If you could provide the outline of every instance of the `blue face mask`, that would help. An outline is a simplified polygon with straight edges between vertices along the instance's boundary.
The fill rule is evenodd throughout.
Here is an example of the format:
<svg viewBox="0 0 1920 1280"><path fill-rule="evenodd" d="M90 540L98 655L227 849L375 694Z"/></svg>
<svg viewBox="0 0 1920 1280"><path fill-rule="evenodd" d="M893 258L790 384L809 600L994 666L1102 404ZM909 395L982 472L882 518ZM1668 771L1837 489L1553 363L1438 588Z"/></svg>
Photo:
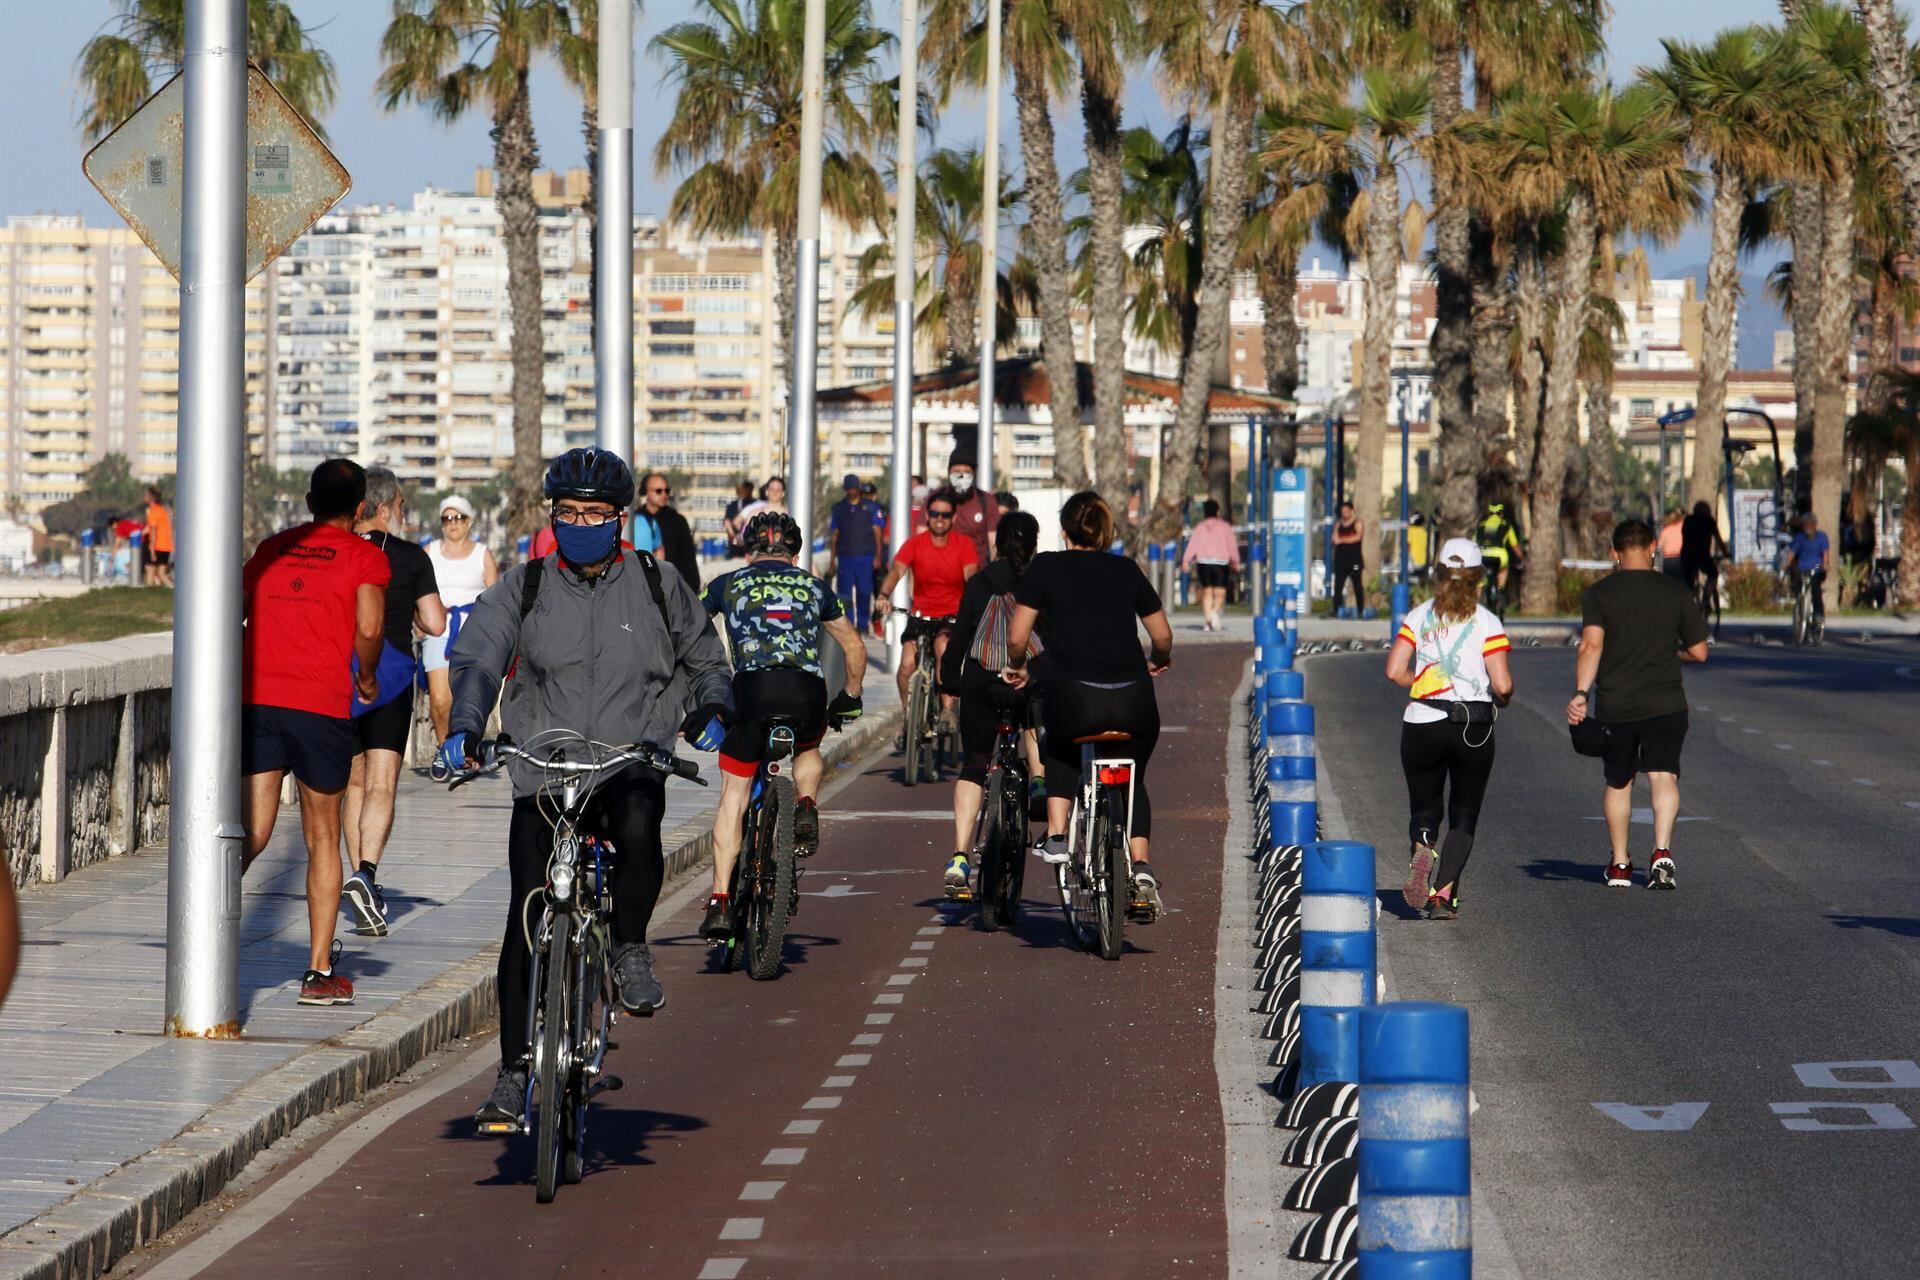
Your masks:
<svg viewBox="0 0 1920 1280"><path fill-rule="evenodd" d="M580 526L554 522L553 527L559 551L570 565L585 567L595 565L607 559L616 548L620 531L620 521L615 519L596 526Z"/></svg>

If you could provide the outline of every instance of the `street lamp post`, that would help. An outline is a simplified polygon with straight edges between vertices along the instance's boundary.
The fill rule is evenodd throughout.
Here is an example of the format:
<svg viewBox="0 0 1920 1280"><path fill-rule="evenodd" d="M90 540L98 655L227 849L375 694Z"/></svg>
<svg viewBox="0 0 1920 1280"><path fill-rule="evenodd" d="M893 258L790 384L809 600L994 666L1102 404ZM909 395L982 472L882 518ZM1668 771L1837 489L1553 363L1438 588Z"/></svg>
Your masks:
<svg viewBox="0 0 1920 1280"><path fill-rule="evenodd" d="M1000 207L998 149L1001 52L1001 0L987 0L984 171L981 217L981 277L979 307L979 409L975 467L976 485L984 494L994 493L994 448L996 419L995 386L997 339L997 236Z"/></svg>
<svg viewBox="0 0 1920 1280"><path fill-rule="evenodd" d="M595 299L596 446L634 462L633 399L632 215L633 11L629 0L604 0L598 11L597 53L598 119L597 222L595 240Z"/></svg>
<svg viewBox="0 0 1920 1280"><path fill-rule="evenodd" d="M1248 521L1248 565L1251 607L1256 616L1262 614L1265 602L1264 519L1264 501L1270 486L1267 471L1266 440L1261 417L1253 416L1249 418L1249 437L1248 460L1251 491L1247 505Z"/></svg>
<svg viewBox="0 0 1920 1280"><path fill-rule="evenodd" d="M913 388L915 287L917 278L916 226L917 172L914 155L917 138L917 0L901 0L900 64L896 185L893 395L892 414L892 468L889 498L889 557L898 553L910 534L913 439ZM901 632L889 628L889 669L898 670L902 655ZM908 586L903 580L895 591L904 597Z"/></svg>
<svg viewBox="0 0 1920 1280"><path fill-rule="evenodd" d="M803 539L802 565L811 570L816 478L816 403L819 293L818 289L824 125L824 86L825 0L806 0L803 41L803 90L799 166L796 276L792 323L793 367L790 371L788 478L788 504Z"/></svg>
<svg viewBox="0 0 1920 1280"><path fill-rule="evenodd" d="M1391 593L1390 638L1396 635L1410 607L1409 555L1410 483L1410 414L1411 382L1404 374L1399 380L1401 455L1399 574Z"/></svg>
<svg viewBox="0 0 1920 1280"><path fill-rule="evenodd" d="M174 1036L230 1038L239 1035L238 950L243 845L239 747L242 585L241 458L245 430L244 361L247 45L247 0L190 0L185 11L179 464L177 497L178 593L175 601L171 717L172 801L169 820L165 1032Z"/></svg>

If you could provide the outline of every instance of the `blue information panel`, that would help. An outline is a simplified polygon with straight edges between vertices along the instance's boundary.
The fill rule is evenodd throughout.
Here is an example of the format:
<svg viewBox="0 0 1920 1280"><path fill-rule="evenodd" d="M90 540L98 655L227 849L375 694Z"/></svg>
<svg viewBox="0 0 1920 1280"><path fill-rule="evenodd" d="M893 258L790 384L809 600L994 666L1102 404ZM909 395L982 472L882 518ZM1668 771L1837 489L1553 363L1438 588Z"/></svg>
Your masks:
<svg viewBox="0 0 1920 1280"><path fill-rule="evenodd" d="M1309 595L1309 577L1312 565L1310 541L1312 481L1309 467L1275 468L1272 473L1271 532L1270 545L1271 585L1275 588L1286 586L1295 588L1303 604Z"/></svg>

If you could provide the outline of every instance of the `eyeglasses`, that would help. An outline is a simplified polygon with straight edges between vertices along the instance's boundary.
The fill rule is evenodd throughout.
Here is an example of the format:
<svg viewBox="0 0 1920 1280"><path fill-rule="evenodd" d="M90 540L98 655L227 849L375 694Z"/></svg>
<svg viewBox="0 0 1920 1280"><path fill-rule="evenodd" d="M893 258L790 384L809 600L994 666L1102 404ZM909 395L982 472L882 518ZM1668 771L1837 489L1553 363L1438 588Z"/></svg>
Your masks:
<svg viewBox="0 0 1920 1280"><path fill-rule="evenodd" d="M951 520L954 514L952 510L928 510L928 520Z"/></svg>
<svg viewBox="0 0 1920 1280"><path fill-rule="evenodd" d="M467 522L470 518L464 514L456 513L449 513L441 515L441 521L442 525L449 524Z"/></svg>
<svg viewBox="0 0 1920 1280"><path fill-rule="evenodd" d="M555 507L552 513L553 519L560 523L573 526L598 527L618 519L620 513L616 510L585 510Z"/></svg>

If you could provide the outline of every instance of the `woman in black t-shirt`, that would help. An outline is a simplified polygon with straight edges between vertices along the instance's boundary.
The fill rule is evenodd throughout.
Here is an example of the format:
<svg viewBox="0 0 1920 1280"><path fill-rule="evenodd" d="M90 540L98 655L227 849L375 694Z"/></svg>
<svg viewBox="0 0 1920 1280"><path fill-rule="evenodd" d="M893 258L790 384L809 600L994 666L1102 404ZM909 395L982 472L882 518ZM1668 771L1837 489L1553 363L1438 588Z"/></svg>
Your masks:
<svg viewBox="0 0 1920 1280"><path fill-rule="evenodd" d="M1037 623L1045 640L1049 673L1042 715L1046 736L1043 752L1048 778L1048 834L1035 853L1055 865L1067 861L1066 834L1072 802L1081 787L1079 737L1116 730L1132 737L1102 750L1134 760L1134 801L1130 835L1134 905L1150 920L1160 912L1159 882L1149 867L1151 812L1145 773L1161 727L1151 680L1170 666L1172 633L1160 599L1134 560L1108 553L1115 532L1112 512L1096 492L1074 494L1061 510L1061 528L1069 550L1037 556L1015 589L1016 610L1008 634L1010 661L1002 677L1018 687L1027 683L1026 645ZM1142 655L1134 620L1146 627L1152 654Z"/></svg>

